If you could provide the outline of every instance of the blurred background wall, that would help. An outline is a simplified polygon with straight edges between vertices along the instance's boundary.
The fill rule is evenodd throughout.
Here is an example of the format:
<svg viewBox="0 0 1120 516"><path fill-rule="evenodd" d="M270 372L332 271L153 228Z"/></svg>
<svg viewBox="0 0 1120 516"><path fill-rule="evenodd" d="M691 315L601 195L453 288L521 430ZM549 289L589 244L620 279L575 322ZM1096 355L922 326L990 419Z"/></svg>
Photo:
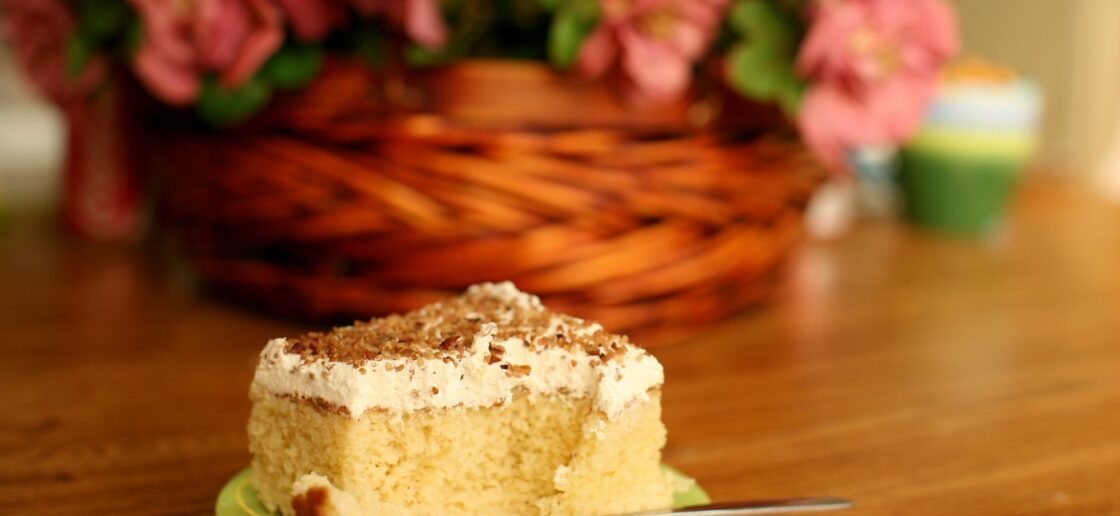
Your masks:
<svg viewBox="0 0 1120 516"><path fill-rule="evenodd" d="M0 204L17 208L42 208L48 205L54 195L64 148L64 127L62 117L53 107L37 97L16 70L9 49L0 43Z"/></svg>
<svg viewBox="0 0 1120 516"><path fill-rule="evenodd" d="M1101 160L1111 152L1116 163L1109 172L1120 196L1120 0L950 0L958 10L966 52L1012 66L1024 74L1037 78L1048 95L1042 144L1037 171L1088 180L1094 173L1101 174ZM9 51L0 48L0 195L7 204L34 203L52 191L63 144L60 117L44 104L37 101L13 70Z"/></svg>
<svg viewBox="0 0 1120 516"><path fill-rule="evenodd" d="M1021 72L1039 80L1048 97L1039 161L1039 170L1087 177L1092 174L1111 142L1114 130L1120 120L1120 2L1112 0L952 0L958 11L965 52L1013 66Z"/></svg>

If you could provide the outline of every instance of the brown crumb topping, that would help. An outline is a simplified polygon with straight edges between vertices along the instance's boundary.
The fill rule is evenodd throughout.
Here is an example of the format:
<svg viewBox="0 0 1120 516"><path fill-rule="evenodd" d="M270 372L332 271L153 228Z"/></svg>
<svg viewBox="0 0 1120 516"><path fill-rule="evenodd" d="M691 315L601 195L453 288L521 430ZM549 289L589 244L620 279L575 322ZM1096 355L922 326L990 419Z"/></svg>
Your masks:
<svg viewBox="0 0 1120 516"><path fill-rule="evenodd" d="M281 394L277 396L299 403L303 403L322 413L335 414L350 416L350 411L346 406L338 405L319 397L305 397L288 394Z"/></svg>
<svg viewBox="0 0 1120 516"><path fill-rule="evenodd" d="M329 332L313 332L287 340L287 351L301 355L305 362L327 360L361 366L372 360L405 359L419 361L430 359L453 362L468 356L474 337L487 324L495 324L494 343L490 345L486 359L487 364L501 363L506 350L499 342L512 338L523 340L533 351L554 346L596 357L597 362L606 362L626 354L628 342L626 337L597 330L591 322L543 309L536 297L499 286L482 285L473 287L461 296L442 301L405 314L396 314L335 329ZM516 365L509 373L519 375L529 373ZM403 365L396 365L395 370L403 369Z"/></svg>

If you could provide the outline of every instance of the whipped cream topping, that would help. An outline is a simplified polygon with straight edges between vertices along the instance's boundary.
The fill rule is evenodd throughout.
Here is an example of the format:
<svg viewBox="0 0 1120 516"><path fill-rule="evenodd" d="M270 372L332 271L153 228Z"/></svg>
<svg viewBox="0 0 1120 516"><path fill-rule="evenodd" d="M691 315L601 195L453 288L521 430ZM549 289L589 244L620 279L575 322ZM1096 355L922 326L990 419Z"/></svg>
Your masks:
<svg viewBox="0 0 1120 516"><path fill-rule="evenodd" d="M538 311L547 316L536 328L521 328L516 332L503 327L515 318L506 316L510 311L478 311L456 316L479 320L491 316L494 320L480 321L467 346L454 357L408 356L387 355L356 362L336 360L294 352L287 339L272 339L262 352L253 383L273 393L301 398L315 398L345 409L354 418L374 409L397 413L456 407L487 407L509 403L517 390L530 396L557 395L592 399L594 408L613 420L631 405L649 400L648 391L663 384L663 368L653 356L623 340L613 340L611 357L582 348L579 341L605 335L601 326L570 317L546 313L536 297L523 294L507 284L473 286L467 295L491 295L512 306L511 311ZM552 336L564 331L571 345L539 345L537 337ZM427 318L452 317L450 313L441 314L438 303L415 312Z"/></svg>

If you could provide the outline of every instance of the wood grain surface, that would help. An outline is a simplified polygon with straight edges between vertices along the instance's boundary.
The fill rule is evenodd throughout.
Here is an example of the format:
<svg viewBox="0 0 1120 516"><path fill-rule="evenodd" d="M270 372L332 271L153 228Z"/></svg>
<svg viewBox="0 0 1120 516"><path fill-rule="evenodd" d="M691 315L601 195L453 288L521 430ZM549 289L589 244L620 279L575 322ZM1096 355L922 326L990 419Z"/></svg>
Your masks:
<svg viewBox="0 0 1120 516"><path fill-rule="evenodd" d="M1008 234L982 242L925 234L891 223L869 223L843 242L807 245L794 261L782 298L772 307L743 315L657 353L666 366L665 417L671 435L664 459L698 478L716 499L826 495L852 497L859 505L853 514L1120 514L1120 210L1073 189L1035 183L1022 192ZM46 225L14 218L0 231L0 514L198 514L211 512L216 494L227 478L246 465L247 390L257 353L269 337L294 334L306 328L242 310L202 295L173 264L173 254L155 246L131 249L67 241Z"/></svg>

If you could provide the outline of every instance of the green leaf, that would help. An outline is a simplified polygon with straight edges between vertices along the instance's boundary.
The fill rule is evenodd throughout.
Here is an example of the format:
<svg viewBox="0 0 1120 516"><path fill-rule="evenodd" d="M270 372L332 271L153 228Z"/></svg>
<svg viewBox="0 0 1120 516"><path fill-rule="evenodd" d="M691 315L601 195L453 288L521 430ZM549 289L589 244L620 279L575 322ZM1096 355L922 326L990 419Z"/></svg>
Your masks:
<svg viewBox="0 0 1120 516"><path fill-rule="evenodd" d="M138 17L132 17L127 23L125 38L125 50L130 56L136 53L143 43L144 37L144 28Z"/></svg>
<svg viewBox="0 0 1120 516"><path fill-rule="evenodd" d="M78 22L81 30L97 41L104 41L115 37L124 26L128 15L128 8L124 0L80 0L77 6Z"/></svg>
<svg viewBox="0 0 1120 516"><path fill-rule="evenodd" d="M366 23L353 30L351 38L356 53L364 59L368 65L381 69L388 61L389 53L389 45L385 31L380 26Z"/></svg>
<svg viewBox="0 0 1120 516"><path fill-rule="evenodd" d="M73 79L81 75L86 68L93 56L95 51L93 43L83 31L75 31L70 37L67 42L66 49L66 74L68 78Z"/></svg>
<svg viewBox="0 0 1120 516"><path fill-rule="evenodd" d="M561 4L563 0L537 0L538 4L543 8L548 11L555 11Z"/></svg>
<svg viewBox="0 0 1120 516"><path fill-rule="evenodd" d="M444 52L440 50L435 50L417 45L411 45L406 48L405 55L405 59L408 65L418 67L424 67L436 65L446 60Z"/></svg>
<svg viewBox="0 0 1120 516"><path fill-rule="evenodd" d="M743 94L760 99L769 99L775 90L773 77L767 74L770 56L758 47L746 44L736 45L728 56L729 76L734 86Z"/></svg>
<svg viewBox="0 0 1120 516"><path fill-rule="evenodd" d="M599 16L597 3L584 0L574 0L564 4L558 11L553 20L549 34L549 56L554 65L562 69L570 68L574 63L585 40L595 28Z"/></svg>
<svg viewBox="0 0 1120 516"><path fill-rule="evenodd" d="M780 92L778 96L778 102L786 114L791 117L795 117L799 111L802 99L805 89L804 83L799 79L795 78L796 79Z"/></svg>
<svg viewBox="0 0 1120 516"><path fill-rule="evenodd" d="M577 18L567 13L562 13L555 17L549 35L549 55L551 60L558 68L565 69L570 68L578 55L581 46L588 33L583 23Z"/></svg>
<svg viewBox="0 0 1120 516"><path fill-rule="evenodd" d="M729 17L730 25L741 34L748 35L753 38L762 39L787 38L792 36L795 24L771 3L764 0L740 0L732 9Z"/></svg>
<svg viewBox="0 0 1120 516"><path fill-rule="evenodd" d="M564 6L572 11L580 18L592 25L596 24L600 16L599 3L597 0L571 0L564 3Z"/></svg>
<svg viewBox="0 0 1120 516"><path fill-rule="evenodd" d="M271 96L271 89L259 75L252 78L238 88L232 89L223 88L213 76L208 77L204 80L196 106L196 110L201 118L210 124L221 127L231 126L247 119L258 112L266 106Z"/></svg>
<svg viewBox="0 0 1120 516"><path fill-rule="evenodd" d="M741 36L739 43L735 44L729 52L727 62L727 74L733 87L746 96L762 101L777 101L787 112L794 113L799 105L804 85L795 68L798 40L798 30L795 21L771 2L762 0L740 0L733 8L728 22Z"/></svg>
<svg viewBox="0 0 1120 516"><path fill-rule="evenodd" d="M781 55L767 50L765 46L751 45L737 45L728 56L729 76L734 87L745 95L762 100L780 100L784 97L794 98L800 90L802 82L795 72L792 61Z"/></svg>
<svg viewBox="0 0 1120 516"><path fill-rule="evenodd" d="M289 43L276 52L265 64L262 68L260 74L265 80L275 88L288 90L302 88L313 80L321 68L324 58L324 50L320 46L307 44Z"/></svg>

